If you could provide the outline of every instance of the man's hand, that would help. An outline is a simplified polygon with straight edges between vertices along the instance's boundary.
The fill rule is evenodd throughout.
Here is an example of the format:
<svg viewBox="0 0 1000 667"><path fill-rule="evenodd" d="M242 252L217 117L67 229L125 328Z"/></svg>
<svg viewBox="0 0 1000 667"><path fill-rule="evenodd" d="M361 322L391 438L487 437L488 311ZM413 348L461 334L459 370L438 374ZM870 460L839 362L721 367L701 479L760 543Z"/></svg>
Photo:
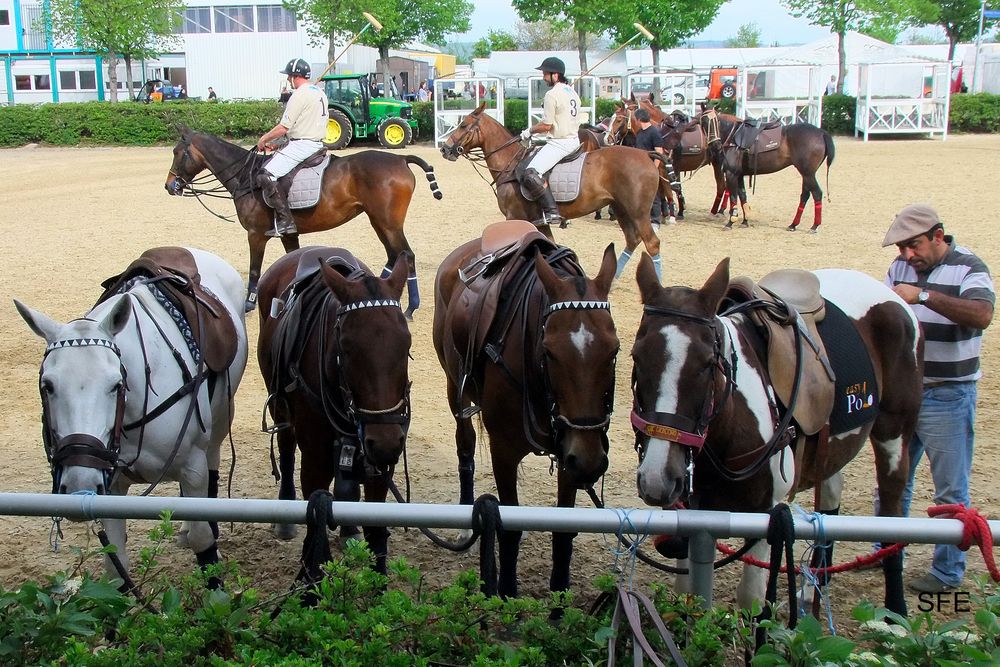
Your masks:
<svg viewBox="0 0 1000 667"><path fill-rule="evenodd" d="M263 152L267 150L271 143L265 141L265 136L261 137L257 143L257 147L259 151Z"/></svg>
<svg viewBox="0 0 1000 667"><path fill-rule="evenodd" d="M530 141L532 134L530 127L522 131L519 138L523 141Z"/></svg>
<svg viewBox="0 0 1000 667"><path fill-rule="evenodd" d="M893 288L894 292L908 304L918 304L918 294L922 291L920 287L912 285L900 283Z"/></svg>

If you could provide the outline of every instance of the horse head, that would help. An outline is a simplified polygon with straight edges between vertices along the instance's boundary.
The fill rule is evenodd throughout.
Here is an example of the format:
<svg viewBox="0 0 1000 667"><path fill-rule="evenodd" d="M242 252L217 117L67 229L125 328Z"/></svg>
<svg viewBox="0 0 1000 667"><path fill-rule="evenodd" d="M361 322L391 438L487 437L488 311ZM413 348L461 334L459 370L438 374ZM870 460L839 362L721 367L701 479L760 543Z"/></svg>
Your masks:
<svg viewBox="0 0 1000 667"><path fill-rule="evenodd" d="M337 364L337 375L348 414L353 417L366 460L381 471L396 464L404 449L410 417L408 362L411 344L411 336L399 300L407 280L410 256L405 253L400 253L389 276L384 279L367 276L359 280L350 280L324 262L321 267L323 281L340 303L335 332L327 358L329 364ZM335 375L324 370L329 378Z"/></svg>
<svg viewBox="0 0 1000 667"><path fill-rule="evenodd" d="M616 358L620 345L607 301L616 266L614 245L610 244L605 251L600 271L594 279L559 277L540 254L535 259L535 269L549 301L542 327L542 365L550 401L553 438L562 468L571 475L579 487L584 488L598 481L608 467L608 428L613 405Z"/></svg>
<svg viewBox="0 0 1000 667"><path fill-rule="evenodd" d="M53 477L53 493L107 493L111 476L117 464L124 412L127 383L126 372L115 337L129 322L132 301L127 296L119 299L101 321L84 318L61 324L15 300L17 311L32 330L46 341L47 347L39 370L39 389L42 403L43 441Z"/></svg>
<svg viewBox="0 0 1000 667"><path fill-rule="evenodd" d="M475 110L463 117L461 122L451 133L440 149L443 157L451 161L456 161L460 155L464 154L475 148L481 148L483 144L482 130L480 126L484 113L486 102L482 102Z"/></svg>
<svg viewBox="0 0 1000 667"><path fill-rule="evenodd" d="M193 141L195 134L185 126L181 126L179 140L173 149L173 160L164 187L170 195L182 195L185 187L189 185L208 165L205 157Z"/></svg>
<svg viewBox="0 0 1000 667"><path fill-rule="evenodd" d="M629 119L631 114L624 105L616 105L614 115L608 120L608 128L605 135L605 143L609 145L619 145L623 143L629 131Z"/></svg>
<svg viewBox="0 0 1000 667"><path fill-rule="evenodd" d="M631 420L636 432L636 445L640 461L637 474L638 495L651 506L670 507L691 491L694 458L704 445L710 421L723 409L729 375L724 344L727 339L723 323L715 316L729 284L729 259L723 259L701 289L682 287L661 287L650 258L643 256L636 273L644 310L632 351L633 367L632 386L634 399Z"/></svg>

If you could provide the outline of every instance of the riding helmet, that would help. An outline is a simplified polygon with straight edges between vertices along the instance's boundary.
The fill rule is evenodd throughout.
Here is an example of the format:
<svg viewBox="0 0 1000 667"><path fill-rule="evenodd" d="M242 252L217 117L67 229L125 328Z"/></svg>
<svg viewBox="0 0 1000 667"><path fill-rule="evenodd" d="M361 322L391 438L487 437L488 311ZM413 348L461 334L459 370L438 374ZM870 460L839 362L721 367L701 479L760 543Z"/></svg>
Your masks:
<svg viewBox="0 0 1000 667"><path fill-rule="evenodd" d="M283 74L291 76L297 76L307 78L311 75L311 67L304 59L298 58L289 61L281 72Z"/></svg>
<svg viewBox="0 0 1000 667"><path fill-rule="evenodd" d="M540 66L534 68L543 72L554 72L564 76L566 71L564 62L559 58L550 56L543 60Z"/></svg>

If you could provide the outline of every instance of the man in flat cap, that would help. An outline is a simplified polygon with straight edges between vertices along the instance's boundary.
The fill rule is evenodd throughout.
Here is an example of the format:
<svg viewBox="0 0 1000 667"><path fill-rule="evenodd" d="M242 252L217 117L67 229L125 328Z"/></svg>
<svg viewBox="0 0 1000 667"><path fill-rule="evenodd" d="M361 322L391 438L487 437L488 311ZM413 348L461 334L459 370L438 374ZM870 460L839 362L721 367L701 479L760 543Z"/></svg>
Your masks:
<svg viewBox="0 0 1000 667"><path fill-rule="evenodd" d="M903 500L905 514L909 514L915 471L921 457L926 452L935 489L934 502L938 504L969 503L969 479L973 455L977 382L981 375L979 358L983 331L990 323L994 312L995 294L989 270L985 263L968 249L956 244L952 236L946 234L936 211L928 205L914 204L900 211L885 236L883 247L895 245L900 254L889 268L885 281L912 309L921 326L924 337L924 374L923 399L915 434L909 445L909 477ZM965 571L965 553L952 545L936 545L931 571L909 582L909 587L918 592L936 593L950 590L960 585Z"/></svg>

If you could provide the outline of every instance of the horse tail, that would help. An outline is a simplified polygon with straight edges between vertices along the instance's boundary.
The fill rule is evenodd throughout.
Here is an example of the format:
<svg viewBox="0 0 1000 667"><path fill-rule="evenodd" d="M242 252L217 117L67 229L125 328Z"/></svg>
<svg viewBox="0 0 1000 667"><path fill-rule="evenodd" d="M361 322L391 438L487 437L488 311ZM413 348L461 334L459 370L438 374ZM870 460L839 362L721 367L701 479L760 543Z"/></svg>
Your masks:
<svg viewBox="0 0 1000 667"><path fill-rule="evenodd" d="M405 155L404 158L407 164L414 164L418 166L424 171L434 198L440 200L442 199L443 195L439 188L434 172L433 167L420 157L412 155Z"/></svg>
<svg viewBox="0 0 1000 667"><path fill-rule="evenodd" d="M831 201L829 193L829 171L835 156L835 150L832 136L827 131L823 131L826 155L826 163L827 167L826 174L826 184L827 198L828 202Z"/></svg>

